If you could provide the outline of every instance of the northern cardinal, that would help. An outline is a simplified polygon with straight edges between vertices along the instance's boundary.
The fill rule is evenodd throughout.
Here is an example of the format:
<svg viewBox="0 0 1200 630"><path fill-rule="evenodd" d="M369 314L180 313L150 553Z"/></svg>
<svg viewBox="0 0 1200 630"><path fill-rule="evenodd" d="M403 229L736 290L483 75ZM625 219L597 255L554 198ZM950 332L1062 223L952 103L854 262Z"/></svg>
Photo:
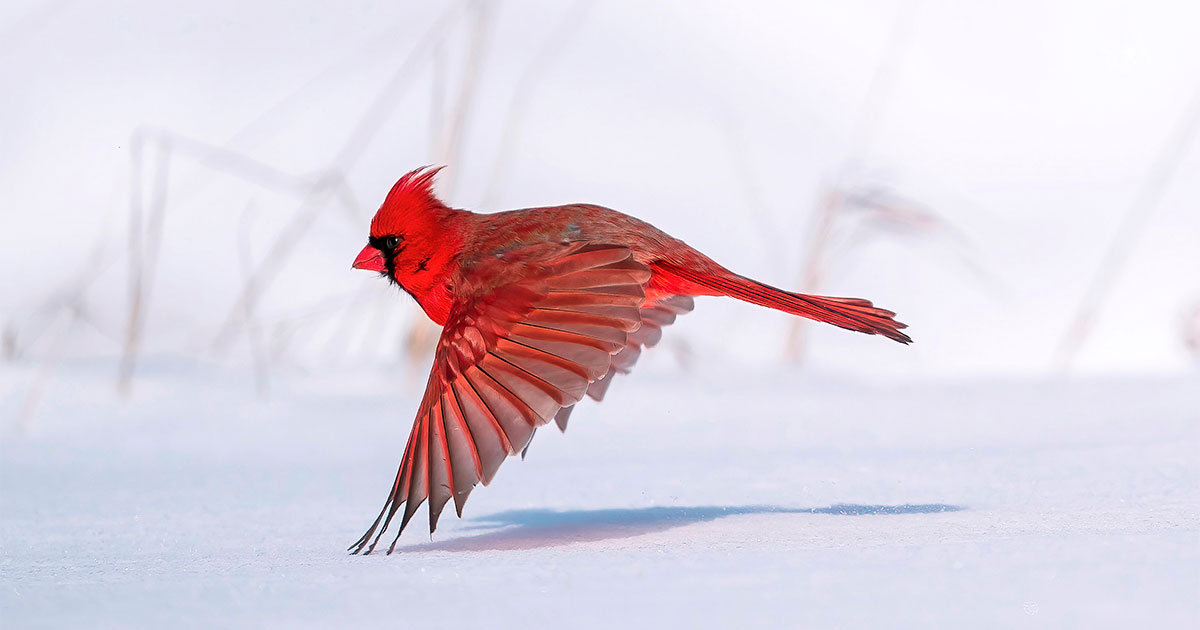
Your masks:
<svg viewBox="0 0 1200 630"><path fill-rule="evenodd" d="M371 222L368 240L352 267L381 273L412 296L432 321L443 326L428 383L396 477L379 517L349 551L371 553L402 504L405 511L389 552L421 504L428 499L431 534L446 503L453 497L458 516L476 483L489 484L504 458L524 451L536 428L553 420L564 431L570 410L586 395L599 401L616 373L628 373L643 348L656 344L664 327L693 308L692 296L727 296L867 334L879 334L905 344L911 341L892 313L862 299L813 296L788 292L733 273L683 242L636 218L597 205L579 204L482 214L447 207L433 194L433 179L439 169L424 167L404 175L394 185Z"/></svg>

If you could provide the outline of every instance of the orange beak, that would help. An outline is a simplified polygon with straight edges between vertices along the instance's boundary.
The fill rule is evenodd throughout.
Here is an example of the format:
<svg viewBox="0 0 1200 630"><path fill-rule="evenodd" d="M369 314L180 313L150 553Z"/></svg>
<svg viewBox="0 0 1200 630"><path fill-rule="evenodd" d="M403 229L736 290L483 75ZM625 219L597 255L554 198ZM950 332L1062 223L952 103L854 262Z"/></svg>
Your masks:
<svg viewBox="0 0 1200 630"><path fill-rule="evenodd" d="M382 253L377 249L370 245L366 245L358 255L352 266L353 268L383 273L386 271L385 263Z"/></svg>

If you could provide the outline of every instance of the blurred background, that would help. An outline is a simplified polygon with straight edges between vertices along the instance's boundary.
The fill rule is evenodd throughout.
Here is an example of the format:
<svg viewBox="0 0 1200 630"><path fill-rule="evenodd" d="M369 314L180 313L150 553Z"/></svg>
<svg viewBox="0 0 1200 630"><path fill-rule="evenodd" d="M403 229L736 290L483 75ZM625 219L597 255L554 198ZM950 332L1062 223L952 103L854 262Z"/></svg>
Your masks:
<svg viewBox="0 0 1200 630"><path fill-rule="evenodd" d="M505 619L604 625L615 611L661 627L793 623L789 627L956 627L1197 625L1200 437L1200 2L854 0L838 2L557 1L193 2L7 0L0 7L0 609L16 626L212 627L377 625L390 619L371 604L401 603L409 622L448 613L474 625ZM350 269L376 208L398 176L425 164L444 165L436 190L449 205L483 212L581 201L605 205L647 220L738 272L789 290L869 298L910 325L911 347L803 321L731 300L702 299L599 405L581 405L566 436L540 432L527 462L507 464L491 488L473 494L464 519L443 518L436 539L425 544L419 516L390 561L343 556L389 487L428 371L436 332L412 300L375 275Z"/></svg>
<svg viewBox="0 0 1200 630"><path fill-rule="evenodd" d="M416 305L375 277L348 269L374 211L395 178L419 165L447 164L437 188L449 205L485 211L582 201L606 205L648 220L740 272L792 290L871 298L909 322L916 343L908 349L826 327L799 327L785 316L730 301L706 300L669 334L666 354L692 361L800 362L815 369L888 377L1000 374L1038 377L1063 372L1135 374L1195 371L1200 293L1200 156L1195 140L1200 81L1199 9L1192 3L968 3L921 1L765 4L620 2L266 3L13 2L0 6L0 138L3 362L22 367L8 393L57 388L45 367L84 360L134 384L145 357L181 357L256 372L259 391L281 372L392 363L425 375L427 359Z"/></svg>

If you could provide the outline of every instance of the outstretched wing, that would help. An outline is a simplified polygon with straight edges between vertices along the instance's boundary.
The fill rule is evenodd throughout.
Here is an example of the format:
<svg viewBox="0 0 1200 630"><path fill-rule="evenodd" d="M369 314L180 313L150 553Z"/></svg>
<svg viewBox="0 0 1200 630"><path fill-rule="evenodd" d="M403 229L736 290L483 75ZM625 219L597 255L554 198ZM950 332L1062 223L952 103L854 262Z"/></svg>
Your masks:
<svg viewBox="0 0 1200 630"><path fill-rule="evenodd" d="M560 410L581 400L591 384L609 372L614 354L620 353L643 320L638 309L644 298L643 287L652 275L625 247L583 243L541 244L513 250L482 262L471 275L480 278L480 286L471 289L454 305L439 341L431 374L392 489L378 518L350 551L371 553L401 506L405 506L396 540L422 503L428 499L431 534L445 505L452 497L460 517L466 498L477 483L489 484L501 462L525 448L535 428L550 421Z"/></svg>
<svg viewBox="0 0 1200 630"><path fill-rule="evenodd" d="M662 338L662 329L674 322L678 316L693 311L694 301L691 296L681 295L664 295L656 299L648 298L638 311L641 325L638 329L628 335L626 345L613 356L611 365L605 376L590 383L587 390L587 396L597 401L601 400L617 374L629 374L644 348L655 346ZM560 430L565 431L573 406L563 408L556 416L555 420Z"/></svg>
<svg viewBox="0 0 1200 630"><path fill-rule="evenodd" d="M614 356L608 375L604 378L589 385L588 395L595 400L600 401L616 373L629 374L644 348L655 346L661 340L663 328L674 323L678 315L685 314L694 310L694 301L691 296L671 295L643 305L639 312L642 327L628 336L627 345Z"/></svg>

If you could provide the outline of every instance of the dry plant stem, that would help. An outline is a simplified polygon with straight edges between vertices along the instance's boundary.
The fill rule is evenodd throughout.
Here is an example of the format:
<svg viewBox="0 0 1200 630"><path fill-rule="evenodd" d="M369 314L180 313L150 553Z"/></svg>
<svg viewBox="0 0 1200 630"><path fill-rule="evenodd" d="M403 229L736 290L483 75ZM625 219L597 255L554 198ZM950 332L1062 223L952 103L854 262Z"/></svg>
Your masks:
<svg viewBox="0 0 1200 630"><path fill-rule="evenodd" d="M444 14L425 34L365 111L333 159L327 171L343 174L350 170L394 110L400 94L422 54L433 47L457 10L457 6ZM213 341L213 348L220 349L229 343L238 328L237 322L247 303L256 301L269 287L274 278L289 258L300 238L315 219L327 191L323 187L308 194L296 210L291 221L286 225L269 249L267 255L246 281L234 305Z"/></svg>
<svg viewBox="0 0 1200 630"><path fill-rule="evenodd" d="M487 3L478 0L472 4L472 21L465 64L457 96L443 136L439 144L437 164L456 165L463 145L467 126L480 76L487 33L490 23ZM414 318L405 337L405 346L410 364L419 372L418 366L436 341L439 330L425 318ZM443 178L442 185L447 194L453 194L461 168L449 168ZM440 80L439 73L434 72L435 82ZM435 84L435 91L439 89Z"/></svg>
<svg viewBox="0 0 1200 630"><path fill-rule="evenodd" d="M432 72L431 83L431 91L429 137L428 151L430 155L439 155L440 147L445 135L444 120L446 93L445 83L446 69L444 42L440 41L435 44L431 57Z"/></svg>
<svg viewBox="0 0 1200 630"><path fill-rule="evenodd" d="M137 341L134 336L139 328L137 320L141 311L142 287L142 165L141 161L142 145L142 138L135 135L130 148L131 163L130 200L130 208L127 245L129 266L129 312L123 349L122 359L118 375L118 388L126 394L133 367L132 363Z"/></svg>
<svg viewBox="0 0 1200 630"><path fill-rule="evenodd" d="M810 238L799 284L804 293L819 294L827 263L826 258L836 220L844 206L842 193L836 188L830 187L822 192L819 205L810 233ZM807 328L799 317L792 323L785 346L785 358L797 362L803 359L807 344Z"/></svg>
<svg viewBox="0 0 1200 630"><path fill-rule="evenodd" d="M391 305L380 298L386 293L375 293L370 299L372 304L369 317L364 320L364 325L362 329L361 340L359 344L360 352L369 356L379 348L378 331L385 330L388 314L387 307Z"/></svg>
<svg viewBox="0 0 1200 630"><path fill-rule="evenodd" d="M269 164L227 147L209 144L166 129L149 126L144 126L134 133L143 133L167 140L172 148L182 154L192 157L197 163L214 171L226 173L253 183L266 189L296 194L305 192L313 187L310 179L285 172Z"/></svg>
<svg viewBox="0 0 1200 630"><path fill-rule="evenodd" d="M1196 300L1182 315L1180 321L1180 336L1184 347L1193 358L1200 360L1200 300Z"/></svg>
<svg viewBox="0 0 1200 630"><path fill-rule="evenodd" d="M118 369L118 389L124 396L129 394L141 344L154 264L161 242L168 187L169 165L172 154L177 151L197 157L202 165L237 176L265 187L305 193L308 197L331 187L350 221L359 221L360 206L342 177L334 172L315 184L303 178L294 176L231 149L242 137L247 136L260 123L298 97L300 93L341 63L323 71L273 106L242 129L221 148L162 129L142 125L131 134L130 207L127 244L129 265L129 311L122 343L122 354ZM152 142L158 152L148 218L144 207L146 166L142 154ZM445 12L427 32L422 42L426 42L446 28L463 3L457 3ZM359 129L338 157L346 158L349 150L359 151L364 124L360 123ZM253 304L246 299L238 303L242 313L251 313ZM389 42L394 38L389 28L378 40ZM406 69L421 48L420 44L406 63Z"/></svg>
<svg viewBox="0 0 1200 630"><path fill-rule="evenodd" d="M237 151L233 147L244 143L269 121L273 120L295 102L303 100L305 92L322 82L338 76L348 68L361 65L363 56L376 58L385 52L380 48L394 46L396 29L410 20L406 17L387 26L365 48L329 64L248 122L219 147L188 138L170 130L143 125L134 134L145 128L170 137L175 145L198 156L205 155L203 165L241 177L260 185L281 189L293 189L297 192L308 193L315 185ZM438 30L446 28L455 14L464 6L465 2L461 0L444 11L432 28ZM348 209L355 211L354 222L361 222L360 207L356 204ZM175 197L186 196L193 191L187 188L180 193L177 189Z"/></svg>
<svg viewBox="0 0 1200 630"><path fill-rule="evenodd" d="M869 83L860 114L856 122L849 158L850 162L867 155L870 151L878 134L878 129L886 116L896 81L908 44L910 35L917 11L916 0L903 3L899 6L890 31L888 40Z"/></svg>
<svg viewBox="0 0 1200 630"><path fill-rule="evenodd" d="M106 334L87 313L85 306L85 292L99 275L114 261L115 257L106 255L102 238L98 238L92 252L79 275L72 283L41 309L46 312L46 317L37 319L48 321L42 332L53 332L53 328L60 320L61 315L66 315L66 322L51 341L46 360L42 365L33 383L27 392L16 420L16 429L20 432L27 430L39 403L65 353L69 330L80 321L88 323L102 333ZM19 347L14 346L14 352L19 352Z"/></svg>
<svg viewBox="0 0 1200 630"><path fill-rule="evenodd" d="M118 390L125 397L131 393L132 380L143 334L144 323L160 247L166 208L171 148L169 138L144 135L136 139L133 154L138 163L135 169L135 187L131 192L130 258L131 262L130 307L123 351L118 373ZM156 150L156 157L149 212L145 218L144 235L143 230L142 184L143 166L142 159L144 148L152 142Z"/></svg>
<svg viewBox="0 0 1200 630"><path fill-rule="evenodd" d="M24 433L30 426L35 412L63 356L68 336L67 332L71 329L74 322L72 311L68 311L62 327L54 337L49 350L49 357L40 367L33 383L27 391L25 398L17 415L14 428L18 434Z"/></svg>
<svg viewBox="0 0 1200 630"><path fill-rule="evenodd" d="M143 150L144 136L135 134L130 150L131 162L130 203L130 223L128 228L129 290L129 311L121 361L118 372L118 390L123 395L128 395L136 356L142 309L143 287L142 197L143 193L142 174L143 168L141 156Z"/></svg>
<svg viewBox="0 0 1200 630"><path fill-rule="evenodd" d="M340 309L340 315L336 315L336 322L324 342L320 344L322 357L332 364L342 360L346 357L354 341L357 337L355 323L365 315L369 321L375 309L363 308L367 301L362 295L367 287L363 285L355 292L356 297L346 302L345 307ZM367 328L368 333L375 329ZM318 345L315 339L312 346ZM330 319L335 318L331 314Z"/></svg>
<svg viewBox="0 0 1200 630"><path fill-rule="evenodd" d="M288 349L292 334L298 329L313 322L331 319L354 309L356 305L365 303L365 285L350 291L331 294L311 304L294 309L287 314L274 321L270 327L270 334L262 334L263 355L270 365L279 365ZM309 336L304 338L310 348L320 346L315 336ZM322 347L326 349L336 341L332 334ZM259 320L259 330L265 332L268 327ZM340 343L345 346L350 343L343 337Z"/></svg>
<svg viewBox="0 0 1200 630"><path fill-rule="evenodd" d="M97 237L91 254L83 264L78 275L51 292L50 296L34 310L30 318L31 325L22 330L23 335L18 335L16 329L13 330L16 356L21 356L24 350L32 347L42 335L47 333L53 320L62 309L70 309L73 304L83 304L85 292L99 276L103 274L117 261L118 257L105 250L103 234ZM112 341L119 347L123 341L122 335L114 335L112 330L103 330L93 319L87 320L104 336Z"/></svg>
<svg viewBox="0 0 1200 630"><path fill-rule="evenodd" d="M448 122L448 126L439 151L438 164L456 165L462 147L468 120L480 75L487 32L489 26L488 5L484 2L477 0L473 6L471 28L471 33L468 39L468 49L457 100ZM442 185L448 194L453 194L460 168L451 168L443 177Z"/></svg>
<svg viewBox="0 0 1200 630"><path fill-rule="evenodd" d="M1200 127L1200 89L1197 90L1177 124L1168 137L1162 150L1151 166L1144 181L1127 210L1114 237L1092 277L1070 324L1061 339L1055 354L1054 364L1058 372L1068 372L1074 360L1090 333L1094 324L1115 281L1130 259L1131 253L1170 184Z"/></svg>
<svg viewBox="0 0 1200 630"><path fill-rule="evenodd" d="M235 134L224 146L229 147L252 134L262 123L273 119L288 108L292 103L302 100L307 90L325 81L338 77L349 69L362 66L364 56L371 60L375 60L388 51L383 49L393 47L397 40L396 32L402 27L411 22L411 17L402 11L403 18L381 29L378 36L369 42L365 47L330 64L300 85L286 96L264 111ZM459 0L448 7L423 37L429 37L431 33L440 31L447 28L455 14L465 6L465 0Z"/></svg>
<svg viewBox="0 0 1200 630"><path fill-rule="evenodd" d="M256 392L261 397L267 394L269 386L269 364L266 358L260 326L255 316L254 304L247 302L243 313L244 325L247 335L253 368ZM252 270L252 256L250 234L251 220L253 216L253 206L251 203L243 214L239 231L238 248L239 265L245 279Z"/></svg>
<svg viewBox="0 0 1200 630"><path fill-rule="evenodd" d="M227 316L212 344L214 350L222 350L229 344L240 327L243 314L254 309L258 299L278 273L279 267L266 261L283 261L289 256L314 221L320 208L326 197L326 191L318 191L306 197L291 219L278 234L267 251L262 263L250 273L246 274L242 289L232 311Z"/></svg>
<svg viewBox="0 0 1200 630"><path fill-rule="evenodd" d="M877 135L877 131L885 116L914 21L917 7L915 2L906 2L901 5L893 22L888 41L870 80L861 111L857 119L850 152L842 168L843 172L863 156L868 154ZM819 196L820 206L814 219L811 238L798 289L807 293L819 293L827 261L827 251L835 220L845 205L840 183L826 188ZM785 358L795 362L802 361L807 350L807 328L803 320L797 318L791 324L785 346Z"/></svg>
<svg viewBox="0 0 1200 630"><path fill-rule="evenodd" d="M781 229L774 224L769 212L753 167L749 149L742 132L733 120L727 118L726 125L727 153L736 172L746 204L760 231L763 245L768 249L768 256L775 267L784 268L788 266L785 256L781 249L776 235L783 233Z"/></svg>
<svg viewBox="0 0 1200 630"><path fill-rule="evenodd" d="M441 37L457 10L457 5L441 17L430 27L404 60L360 118L332 160L332 170L348 172L362 155L372 139L378 135L378 130L394 112L401 92L413 74L422 55L433 48Z"/></svg>
<svg viewBox="0 0 1200 630"><path fill-rule="evenodd" d="M82 268L82 272L64 288L55 292L37 311L40 315L33 319L44 324L34 335L27 335L26 343L31 344L42 334L52 333L62 314L68 317L67 329L59 332L52 340L45 359L33 383L27 391L19 412L16 417L16 431L23 432L29 428L35 411L62 359L66 348L67 332L73 324L81 321L90 325L98 332L117 344L121 343L110 331L104 330L85 310L85 293L92 283L116 261L116 257L105 251L103 233L97 239L91 254ZM9 358L15 359L22 353L15 329L8 329L5 335L6 352L10 352Z"/></svg>
<svg viewBox="0 0 1200 630"><path fill-rule="evenodd" d="M348 218L352 218L357 226L357 212L360 207L342 176L337 173L316 182L303 200L295 215L278 234L269 249L269 254L257 268L246 274L242 291L233 311L229 313L212 343L212 348L219 351L224 349L233 339L239 329L239 317L247 308L248 303L256 301L258 296L274 278L278 271L278 267L267 264L275 256L286 257L315 220L324 203L331 196L340 201L339 206L346 210ZM251 311L254 305L250 304Z"/></svg>
<svg viewBox="0 0 1200 630"><path fill-rule="evenodd" d="M303 197L328 188L334 189L340 207L345 210L347 220L356 227L361 221L361 207L341 173L329 172L319 176L291 174L278 169L271 165L229 148L213 145L164 129L151 126L143 126L134 131L133 144L140 138L153 137L162 141L171 157L184 156L192 158L200 165L220 173L224 173L251 183L264 189Z"/></svg>
<svg viewBox="0 0 1200 630"><path fill-rule="evenodd" d="M10 323L4 327L2 344L3 350L3 359L7 362L13 362L18 356L18 334L16 328Z"/></svg>
<svg viewBox="0 0 1200 630"><path fill-rule="evenodd" d="M584 20L592 5L591 0L579 0L570 9L515 84L492 173L486 188L482 205L486 208L494 207L501 193L501 186L507 181L514 147L519 136L529 101L536 90L538 84L555 61L561 58L561 53Z"/></svg>
<svg viewBox="0 0 1200 630"><path fill-rule="evenodd" d="M359 206L343 177L335 172L316 179L288 174L262 162L226 148L211 145L164 130L146 126L136 130L131 145L133 160L130 223L131 298L130 311L119 378L121 392L128 394L141 338L153 270L161 244L171 160L176 153L188 155L199 163L216 171L230 174L270 190L309 195L332 193L350 222L357 224ZM157 153L149 214L144 218L143 199L144 162L142 155L153 140Z"/></svg>

